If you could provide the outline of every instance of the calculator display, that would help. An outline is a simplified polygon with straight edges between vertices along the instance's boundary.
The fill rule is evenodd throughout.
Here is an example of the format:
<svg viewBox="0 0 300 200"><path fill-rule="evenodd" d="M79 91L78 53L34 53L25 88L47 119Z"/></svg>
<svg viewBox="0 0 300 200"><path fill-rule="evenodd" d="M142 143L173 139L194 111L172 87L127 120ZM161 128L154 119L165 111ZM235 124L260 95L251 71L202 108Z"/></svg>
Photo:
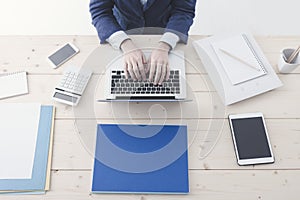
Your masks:
<svg viewBox="0 0 300 200"><path fill-rule="evenodd" d="M66 95L61 93L55 92L54 97L64 100L75 103L77 100L77 98L73 96Z"/></svg>

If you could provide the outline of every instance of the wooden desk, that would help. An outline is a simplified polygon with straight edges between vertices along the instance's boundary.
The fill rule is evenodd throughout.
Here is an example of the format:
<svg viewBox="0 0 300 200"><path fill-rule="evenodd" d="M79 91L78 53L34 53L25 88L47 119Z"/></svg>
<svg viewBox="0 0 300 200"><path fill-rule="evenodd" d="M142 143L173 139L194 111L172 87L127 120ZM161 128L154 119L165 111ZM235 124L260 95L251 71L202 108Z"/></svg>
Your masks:
<svg viewBox="0 0 300 200"><path fill-rule="evenodd" d="M178 45L178 49L183 49L189 59L199 70L187 65L187 77L194 95L205 100L199 102L201 109L200 118L192 113L193 108L185 105L182 112L187 112L191 111L191 115L183 114L187 122L199 121L201 131L195 132L193 127L189 127L189 137L191 133L198 137L194 140L189 140L189 161L190 195L137 195L133 194L121 195L114 194L110 195L91 195L91 171L93 164L93 159L83 140L79 135L74 124L75 120L95 120L84 115L79 119L75 118L71 107L51 101L51 96L54 88L62 77L62 71L67 64L81 65L94 65L86 60L96 47L101 52L111 51L113 55L119 53L107 45L99 46L97 36L0 36L0 72L12 72L20 70L25 70L29 73L28 77L29 83L29 94L17 97L1 100L1 103L8 102L39 102L43 104L53 104L57 109L55 120L54 147L51 183L51 189L46 195L6 196L0 196L0 199L132 199L142 199L146 200L155 199L213 199L299 199L300 171L300 77L300 68L290 74L284 75L278 74L284 86L275 90L225 108L223 117L217 118L209 114L217 107L207 109L209 102L204 98L215 91L208 91L204 81L207 76L199 59L191 45ZM254 112L261 111L265 116L276 161L274 164L243 167L237 166L231 136L226 117L228 113ZM256 37L257 41L274 68L278 72L276 65L280 50L285 47L296 47L300 42L300 37ZM70 41L74 42L79 48L81 52L71 60L63 66L55 70L47 63L46 58L56 47ZM217 138L215 146L207 156L201 158L199 154L203 149L203 136L212 121L220 121L224 126L218 130L220 134ZM110 61L108 56L102 56L93 68L94 73L85 94L90 94L94 90L88 89L95 87L99 78L104 73L97 66ZM106 122L114 119L110 107L101 104L97 111L101 113L97 120ZM139 110L132 114L135 120L148 120L141 105L135 105ZM140 44L146 41L151 45L157 41L157 37L150 38L143 36L136 36L136 42ZM169 109L171 118L170 122L181 119ZM200 39L200 36L192 36L191 39Z"/></svg>

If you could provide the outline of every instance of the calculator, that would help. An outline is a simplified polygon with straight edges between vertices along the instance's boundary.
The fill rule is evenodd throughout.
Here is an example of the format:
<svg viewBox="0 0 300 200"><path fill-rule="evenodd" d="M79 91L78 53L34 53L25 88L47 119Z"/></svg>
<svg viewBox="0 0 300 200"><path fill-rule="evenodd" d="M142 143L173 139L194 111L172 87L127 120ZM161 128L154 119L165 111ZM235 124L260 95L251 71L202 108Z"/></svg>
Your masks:
<svg viewBox="0 0 300 200"><path fill-rule="evenodd" d="M92 71L88 69L82 69L78 67L74 66L71 66L66 69L63 74L63 78L61 80L59 84L55 89L52 98L56 101L67 104L67 105L76 106L78 103L83 93L92 74Z"/></svg>

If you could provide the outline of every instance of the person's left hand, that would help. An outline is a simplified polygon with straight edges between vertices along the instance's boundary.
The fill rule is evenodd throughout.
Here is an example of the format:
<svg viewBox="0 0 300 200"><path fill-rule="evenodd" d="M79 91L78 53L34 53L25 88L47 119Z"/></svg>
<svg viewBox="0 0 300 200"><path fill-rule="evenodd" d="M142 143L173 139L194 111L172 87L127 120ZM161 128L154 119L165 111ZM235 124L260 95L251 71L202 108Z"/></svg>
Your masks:
<svg viewBox="0 0 300 200"><path fill-rule="evenodd" d="M167 44L163 42L160 42L158 47L152 51L152 52L149 59L148 64L150 68L150 69L148 67L148 71L150 70L149 77L149 81L152 82L153 80L154 85L158 85L157 84L161 85L164 80L168 80L169 78L170 71L169 66L169 62L168 53L170 49L170 46Z"/></svg>

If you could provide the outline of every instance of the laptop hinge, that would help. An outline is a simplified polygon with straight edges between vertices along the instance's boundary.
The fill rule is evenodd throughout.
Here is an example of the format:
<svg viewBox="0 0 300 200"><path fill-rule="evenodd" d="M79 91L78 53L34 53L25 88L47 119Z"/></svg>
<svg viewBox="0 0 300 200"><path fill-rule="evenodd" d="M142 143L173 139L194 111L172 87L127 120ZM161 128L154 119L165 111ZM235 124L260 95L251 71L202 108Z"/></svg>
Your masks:
<svg viewBox="0 0 300 200"><path fill-rule="evenodd" d="M133 96L129 97L123 96L117 96L116 99L120 99L125 100L123 99L134 100L138 99L145 100L149 100L154 99L152 100L168 99L175 99L175 96Z"/></svg>

